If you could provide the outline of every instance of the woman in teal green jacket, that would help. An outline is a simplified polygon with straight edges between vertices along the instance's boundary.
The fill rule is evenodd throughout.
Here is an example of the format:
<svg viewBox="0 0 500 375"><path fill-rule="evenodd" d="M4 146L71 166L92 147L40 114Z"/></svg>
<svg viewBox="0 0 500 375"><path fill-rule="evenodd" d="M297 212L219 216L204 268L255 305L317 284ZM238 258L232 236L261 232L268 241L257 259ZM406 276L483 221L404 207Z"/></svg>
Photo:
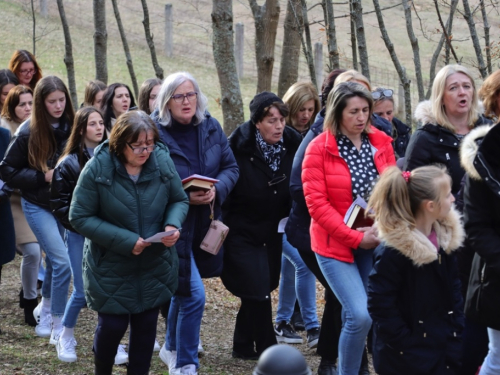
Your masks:
<svg viewBox="0 0 500 375"><path fill-rule="evenodd" d="M120 116L112 130L109 141L97 148L94 156L83 169L74 192L69 215L71 226L86 238L84 249L83 272L85 295L88 307L98 312L98 323L94 340L95 374L111 374L117 348L130 322L129 362L127 374L148 374L155 340L159 307L170 299L178 285L178 258L174 245L179 237L179 230L188 212L188 200L166 146L158 142L159 134L152 120L142 111L132 111ZM159 243L145 241L150 237L162 231L176 231L171 235L162 237Z"/></svg>

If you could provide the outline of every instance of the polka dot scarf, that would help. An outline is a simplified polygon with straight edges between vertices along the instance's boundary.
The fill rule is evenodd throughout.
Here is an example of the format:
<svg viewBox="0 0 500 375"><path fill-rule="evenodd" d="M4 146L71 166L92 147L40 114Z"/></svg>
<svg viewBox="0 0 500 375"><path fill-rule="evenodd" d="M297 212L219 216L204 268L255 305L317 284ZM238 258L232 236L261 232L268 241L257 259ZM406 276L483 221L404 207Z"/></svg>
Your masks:
<svg viewBox="0 0 500 375"><path fill-rule="evenodd" d="M362 137L362 144L359 152L352 142L347 136L343 135L338 136L338 147L340 155L347 163L351 176L352 192L353 200L359 195L367 202L379 174L374 164L372 151L367 135L363 134Z"/></svg>

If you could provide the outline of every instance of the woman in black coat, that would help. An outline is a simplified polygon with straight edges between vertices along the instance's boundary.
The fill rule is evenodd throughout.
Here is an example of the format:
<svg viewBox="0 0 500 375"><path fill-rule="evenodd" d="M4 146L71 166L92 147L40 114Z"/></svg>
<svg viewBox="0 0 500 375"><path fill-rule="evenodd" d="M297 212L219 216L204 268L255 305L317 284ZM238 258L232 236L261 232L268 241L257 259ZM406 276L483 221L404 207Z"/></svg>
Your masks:
<svg viewBox="0 0 500 375"><path fill-rule="evenodd" d="M288 216L290 209L289 179L294 155L301 141L300 135L292 129L285 126L285 120L288 110L279 97L269 92L262 92L254 97L250 104L251 119L240 126L230 135L229 142L239 167L240 175L238 182L223 207L224 221L229 227L230 231L225 243L224 265L221 277L226 289L241 299L241 306L237 316L233 342L233 357L245 359L256 359L267 348L277 343L272 321L271 292L278 287L281 264L282 235L278 233L278 224L281 219Z"/></svg>
<svg viewBox="0 0 500 375"><path fill-rule="evenodd" d="M475 253L468 288L466 300L466 314L467 318L488 328L489 344L489 352L481 367L480 375L498 374L500 370L500 197L500 126L497 124L488 131L484 127L469 135L463 143L472 145L461 152L462 163L467 173L465 182L464 195L464 223L467 236L467 244Z"/></svg>

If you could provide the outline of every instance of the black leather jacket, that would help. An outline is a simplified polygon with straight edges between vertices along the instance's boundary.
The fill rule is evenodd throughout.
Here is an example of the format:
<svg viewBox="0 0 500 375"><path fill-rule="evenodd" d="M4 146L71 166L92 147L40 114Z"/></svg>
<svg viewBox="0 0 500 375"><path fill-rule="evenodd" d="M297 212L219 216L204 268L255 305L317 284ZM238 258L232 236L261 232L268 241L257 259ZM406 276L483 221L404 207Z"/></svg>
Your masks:
<svg viewBox="0 0 500 375"><path fill-rule="evenodd" d="M50 195L50 206L53 213L59 220L66 229L76 232L69 222L69 211L74 189L78 180L81 170L78 153L71 153L65 157L56 165L52 179ZM90 159L90 155L85 148L82 157L83 155L83 166Z"/></svg>
<svg viewBox="0 0 500 375"><path fill-rule="evenodd" d="M12 140L0 165L0 175L3 181L8 184L11 189L19 189L23 198L32 203L44 208L50 209L49 198L50 200L50 184L46 182L44 173L31 167L28 160L28 144L30 135L29 120L27 120L19 127ZM53 156L47 162L49 169L54 168L63 150L71 131L71 125L65 122L61 122L58 128L53 129L54 135L56 140L57 148Z"/></svg>

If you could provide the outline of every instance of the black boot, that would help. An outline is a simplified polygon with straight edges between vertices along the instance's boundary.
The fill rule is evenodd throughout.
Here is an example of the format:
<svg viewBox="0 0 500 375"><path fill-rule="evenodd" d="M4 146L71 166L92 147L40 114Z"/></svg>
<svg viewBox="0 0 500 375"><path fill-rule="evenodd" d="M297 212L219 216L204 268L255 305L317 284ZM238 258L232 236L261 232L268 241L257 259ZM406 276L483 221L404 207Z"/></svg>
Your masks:
<svg viewBox="0 0 500 375"><path fill-rule="evenodd" d="M19 306L20 308L24 308L25 307L24 304L24 296L23 289L22 287L19 293Z"/></svg>
<svg viewBox="0 0 500 375"><path fill-rule="evenodd" d="M320 375L338 375L337 371L336 370L335 361L330 361L321 359L320 365L319 365L317 374Z"/></svg>
<svg viewBox="0 0 500 375"><path fill-rule="evenodd" d="M95 368L94 375L112 375L112 371L114 363L114 361L110 363L106 363L100 360L94 355L94 360Z"/></svg>
<svg viewBox="0 0 500 375"><path fill-rule="evenodd" d="M364 347L363 352L362 359L360 368L359 373L359 375L370 375L370 373L368 365L368 360L366 347L365 349Z"/></svg>
<svg viewBox="0 0 500 375"><path fill-rule="evenodd" d="M34 327L37 325L37 321L35 319L33 314L33 310L37 307L38 303L38 299L37 298L33 299L23 299L24 313L25 321L28 325Z"/></svg>

